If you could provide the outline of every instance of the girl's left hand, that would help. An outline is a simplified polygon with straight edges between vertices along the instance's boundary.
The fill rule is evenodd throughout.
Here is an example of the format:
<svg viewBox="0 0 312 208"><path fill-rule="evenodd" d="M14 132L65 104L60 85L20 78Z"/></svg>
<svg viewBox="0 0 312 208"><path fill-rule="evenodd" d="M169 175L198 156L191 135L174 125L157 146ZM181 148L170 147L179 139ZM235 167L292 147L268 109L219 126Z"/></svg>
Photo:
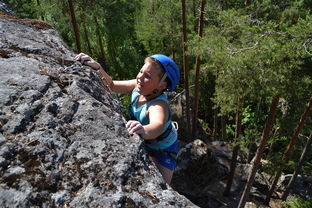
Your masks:
<svg viewBox="0 0 312 208"><path fill-rule="evenodd" d="M78 54L76 57L75 55L75 60L78 61L80 61L82 64L87 65L97 70L99 70L101 67L101 65L90 57L89 55L82 53Z"/></svg>
<svg viewBox="0 0 312 208"><path fill-rule="evenodd" d="M129 120L126 125L126 127L129 133L132 134L136 133L137 134L142 134L144 133L144 129L141 123L135 120Z"/></svg>

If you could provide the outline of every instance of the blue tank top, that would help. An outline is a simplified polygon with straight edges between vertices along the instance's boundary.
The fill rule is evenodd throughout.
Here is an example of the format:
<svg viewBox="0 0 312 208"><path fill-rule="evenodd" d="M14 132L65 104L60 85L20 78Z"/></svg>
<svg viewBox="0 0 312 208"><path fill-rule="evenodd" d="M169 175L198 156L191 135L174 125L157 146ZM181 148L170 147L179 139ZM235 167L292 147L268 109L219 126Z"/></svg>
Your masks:
<svg viewBox="0 0 312 208"><path fill-rule="evenodd" d="M143 105L137 108L139 92L135 89L134 89L131 94L130 115L133 117L143 125L145 125L149 124L149 121L146 115L148 108L151 104L152 103L157 100L162 100L168 103L168 99L167 94L163 93L159 96L149 101ZM149 148L156 150L163 150L171 146L177 139L177 131L175 125L172 124L171 117L171 112L169 107L169 113L168 120L165 124L162 133L164 133L171 124L172 128L168 136L160 141L154 140L156 139L150 140L147 141L146 144Z"/></svg>

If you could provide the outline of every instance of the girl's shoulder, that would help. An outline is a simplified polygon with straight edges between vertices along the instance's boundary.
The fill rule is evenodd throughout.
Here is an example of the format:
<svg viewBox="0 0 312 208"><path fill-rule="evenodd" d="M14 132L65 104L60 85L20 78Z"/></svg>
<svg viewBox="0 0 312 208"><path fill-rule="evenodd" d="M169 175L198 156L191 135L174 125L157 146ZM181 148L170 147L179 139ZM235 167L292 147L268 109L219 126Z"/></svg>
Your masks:
<svg viewBox="0 0 312 208"><path fill-rule="evenodd" d="M167 102L168 102L168 97L166 93L164 92L159 96L154 99L157 100L163 100Z"/></svg>
<svg viewBox="0 0 312 208"><path fill-rule="evenodd" d="M155 103L159 103L159 101L163 101L164 102L168 105L169 105L168 96L164 93L161 94L161 95L148 102L147 101L147 106L150 106L151 104L157 102Z"/></svg>

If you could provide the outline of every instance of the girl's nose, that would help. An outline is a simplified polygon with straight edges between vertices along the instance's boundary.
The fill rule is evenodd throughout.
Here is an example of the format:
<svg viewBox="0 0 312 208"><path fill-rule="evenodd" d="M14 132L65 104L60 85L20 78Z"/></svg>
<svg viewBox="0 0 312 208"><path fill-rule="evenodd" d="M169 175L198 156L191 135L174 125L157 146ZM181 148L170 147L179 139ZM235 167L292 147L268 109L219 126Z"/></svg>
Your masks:
<svg viewBox="0 0 312 208"><path fill-rule="evenodd" d="M137 76L138 77L136 78L141 80L143 76L140 72Z"/></svg>

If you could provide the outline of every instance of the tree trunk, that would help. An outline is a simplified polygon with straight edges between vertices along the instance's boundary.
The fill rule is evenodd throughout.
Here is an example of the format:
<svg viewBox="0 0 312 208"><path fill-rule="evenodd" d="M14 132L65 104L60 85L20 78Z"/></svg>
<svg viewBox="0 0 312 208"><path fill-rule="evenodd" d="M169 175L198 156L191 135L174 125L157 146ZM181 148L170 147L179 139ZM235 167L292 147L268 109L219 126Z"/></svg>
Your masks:
<svg viewBox="0 0 312 208"><path fill-rule="evenodd" d="M193 12L194 22L194 30L196 33L198 24L196 24L197 9L197 0L194 0L192 1L193 5L192 4L193 9L192 7Z"/></svg>
<svg viewBox="0 0 312 208"><path fill-rule="evenodd" d="M250 173L242 195L239 203L238 208L244 208L251 188L254 181L255 176L260 164L261 158L269 137L269 134L272 128L272 126L274 122L275 116L279 99L278 95L272 99L272 101L268 117L266 121L264 129L262 134L260 143L256 155L251 172Z"/></svg>
<svg viewBox="0 0 312 208"><path fill-rule="evenodd" d="M196 59L196 67L195 84L195 88L194 99L195 99L194 103L194 107L192 131L192 138L196 138L195 137L197 133L197 123L199 99L199 83L200 65L200 56L197 56ZM204 16L204 14L205 0L201 0L200 16L198 30L198 34L201 38L203 35L203 26L204 20L203 22Z"/></svg>
<svg viewBox="0 0 312 208"><path fill-rule="evenodd" d="M274 155L275 154L274 151L274 147L273 149L274 145L272 142L271 144L268 148L268 150L266 154L269 155ZM273 139L277 137L279 133L280 127L276 127L272 135L272 137ZM282 121L281 123L283 123Z"/></svg>
<svg viewBox="0 0 312 208"><path fill-rule="evenodd" d="M87 44L88 52L91 56L92 55L92 51L91 46L89 39L88 32L86 27L85 22L81 23L83 24L84 36Z"/></svg>
<svg viewBox="0 0 312 208"><path fill-rule="evenodd" d="M106 60L104 52L104 48L101 35L100 26L96 17L97 16L93 16L94 21L96 25L97 30L96 31L98 39L98 41L100 49L100 62L103 67L107 72L108 68L106 64Z"/></svg>
<svg viewBox="0 0 312 208"><path fill-rule="evenodd" d="M247 162L250 163L254 156L254 152L255 152L257 147L257 143L255 140L254 142L249 144L248 149L248 151ZM259 100L257 104L256 117L256 123L258 123L260 118L260 109L262 101L262 99L263 98L259 97Z"/></svg>
<svg viewBox="0 0 312 208"><path fill-rule="evenodd" d="M187 47L186 43L187 43L186 24L186 17L185 0L181 0L181 5L182 21L183 39L183 58L184 84L186 99L186 109L187 127L187 135L186 133L187 139L185 140L190 141L191 125L190 119L190 115L189 88L188 71L187 67L188 63L187 54Z"/></svg>
<svg viewBox="0 0 312 208"><path fill-rule="evenodd" d="M273 182L271 186L269 191L267 193L265 202L268 204L276 186L281 175L285 165L288 163L290 155L297 140L299 134L301 130L309 112L311 110L312 104L312 97L311 97L308 103L308 105L302 115L298 123L286 150L285 151L283 157L283 164L278 170L276 174Z"/></svg>
<svg viewBox="0 0 312 208"><path fill-rule="evenodd" d="M237 157L240 149L239 145L235 144L234 148L233 148L231 164L230 168L230 172L225 190L223 194L225 196L229 196L231 191L231 187L234 177L235 171L237 164ZM237 141L241 133L241 125L242 119L241 104L242 106L241 100L242 99L238 98L236 117L236 121L235 136L235 140Z"/></svg>
<svg viewBox="0 0 312 208"><path fill-rule="evenodd" d="M40 8L41 4L40 6L40 0L38 0L36 1L39 8ZM44 20L44 17L41 13L41 19Z"/></svg>
<svg viewBox="0 0 312 208"><path fill-rule="evenodd" d="M237 157L240 149L239 145L235 145L233 149L232 156L231 164L230 167L230 171L227 182L226 187L223 193L223 196L229 196L231 192L231 188L234 177L235 171L237 164Z"/></svg>
<svg viewBox="0 0 312 208"><path fill-rule="evenodd" d="M223 116L221 116L221 130L222 134L221 137L222 141L225 141L227 137L226 130L226 124L225 117Z"/></svg>
<svg viewBox="0 0 312 208"><path fill-rule="evenodd" d="M238 98L238 106L236 114L236 122L235 135L235 139L239 139L237 138L239 137L241 133L242 123L242 99L240 98Z"/></svg>
<svg viewBox="0 0 312 208"><path fill-rule="evenodd" d="M218 113L218 111L219 110L215 109L213 111L214 115L213 113L213 130L212 135L215 140L215 138L216 137L218 130L218 115L217 117Z"/></svg>
<svg viewBox="0 0 312 208"><path fill-rule="evenodd" d="M290 190L292 187L297 177L298 173L299 173L303 163L305 160L306 156L310 150L312 142L312 132L311 132L307 142L299 160L296 167L291 179L290 180L286 188L286 189L281 198L284 202L286 200L289 194Z"/></svg>
<svg viewBox="0 0 312 208"><path fill-rule="evenodd" d="M90 42L88 32L86 25L86 21L85 14L83 10L83 6L81 3L79 6L80 11L80 15L82 22L83 29L84 35L85 40L87 44L88 54L91 55L92 55L92 51Z"/></svg>
<svg viewBox="0 0 312 208"><path fill-rule="evenodd" d="M76 19L74 8L72 2L72 0L68 0L68 3L70 11L71 19L74 31L75 38L76 42L77 52L79 53L81 52L81 48L80 37L78 26Z"/></svg>

